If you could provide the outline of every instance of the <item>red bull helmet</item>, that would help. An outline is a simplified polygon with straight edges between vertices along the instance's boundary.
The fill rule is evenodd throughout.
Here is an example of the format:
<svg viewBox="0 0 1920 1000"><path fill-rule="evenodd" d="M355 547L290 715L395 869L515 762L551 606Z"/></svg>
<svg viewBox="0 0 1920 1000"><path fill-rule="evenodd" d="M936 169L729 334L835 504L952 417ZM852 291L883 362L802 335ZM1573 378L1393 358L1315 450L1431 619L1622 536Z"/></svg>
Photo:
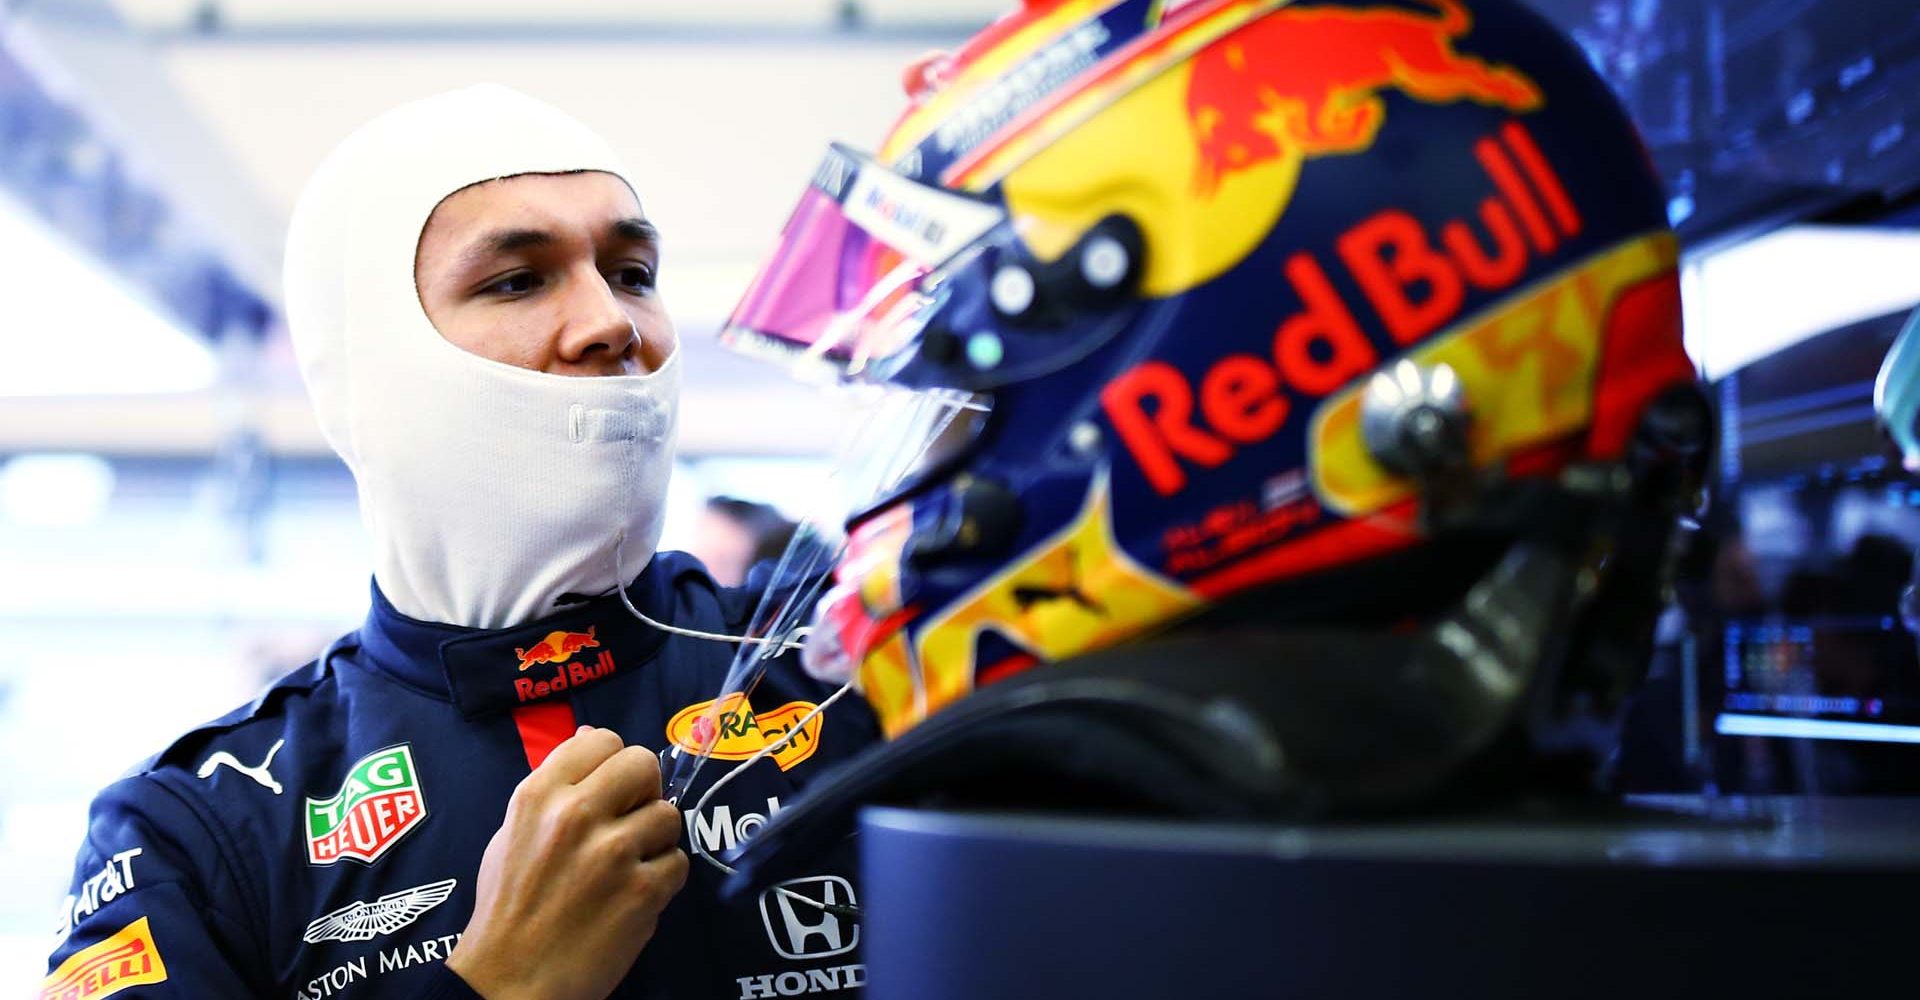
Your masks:
<svg viewBox="0 0 1920 1000"><path fill-rule="evenodd" d="M803 658L818 677L853 678L891 737L993 685L1147 638L1229 620L1272 632L1328 628L1504 649L1517 701L1531 696L1536 665L1563 655L1572 635L1646 635L1656 610L1665 533L1696 481L1711 423L1682 342L1675 241L1648 157L1611 93L1567 39L1517 3L1491 1L1061 0L1031 3L909 74L910 105L875 154L830 148L722 337L734 347L886 397L845 458L852 497L830 590L784 609L812 608ZM1634 657L1616 649L1554 696L1560 706L1617 702ZM1491 616L1489 595L1518 594L1551 611L1524 637ZM1549 574L1501 562L1526 539L1555 554Z"/></svg>

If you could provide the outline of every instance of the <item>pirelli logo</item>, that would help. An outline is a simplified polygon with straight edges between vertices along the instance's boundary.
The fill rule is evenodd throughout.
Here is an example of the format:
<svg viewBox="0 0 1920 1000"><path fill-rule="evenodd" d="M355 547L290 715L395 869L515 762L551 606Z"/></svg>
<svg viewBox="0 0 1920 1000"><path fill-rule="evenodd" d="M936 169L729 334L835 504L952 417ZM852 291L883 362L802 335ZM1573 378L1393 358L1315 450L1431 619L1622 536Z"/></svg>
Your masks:
<svg viewBox="0 0 1920 1000"><path fill-rule="evenodd" d="M45 979L37 995L40 1000L94 1000L110 996L130 987L161 983L167 979L167 971L150 932L148 918L143 916L106 939L73 954Z"/></svg>

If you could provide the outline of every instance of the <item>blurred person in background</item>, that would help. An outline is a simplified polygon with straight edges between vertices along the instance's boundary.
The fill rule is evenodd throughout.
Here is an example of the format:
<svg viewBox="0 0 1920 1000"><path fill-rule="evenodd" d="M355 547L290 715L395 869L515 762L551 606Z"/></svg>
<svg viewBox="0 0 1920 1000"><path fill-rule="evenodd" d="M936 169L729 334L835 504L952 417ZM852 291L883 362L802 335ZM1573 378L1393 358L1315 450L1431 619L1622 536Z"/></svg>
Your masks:
<svg viewBox="0 0 1920 1000"><path fill-rule="evenodd" d="M743 584L750 569L760 563L779 559L793 538L796 526L770 505L718 495L707 501L688 552L701 560L714 580L722 586L735 587Z"/></svg>
<svg viewBox="0 0 1920 1000"><path fill-rule="evenodd" d="M187 734L96 797L42 994L101 996L138 986L143 997L352 996L594 998L738 995L740 982L803 980L820 993L865 982L843 919L789 891L768 902L721 903L714 869L690 872L682 832L718 851L750 833L817 770L874 738L873 720L855 711L807 718L823 688L780 662L748 701L713 705L753 595L721 588L688 556L656 552L675 435L680 352L656 283L663 245L616 154L584 126L542 102L488 85L441 95L392 110L351 135L319 168L295 209L285 260L288 321L323 431L354 474L376 557L371 610L364 624L245 707ZM748 765L704 813L685 816L662 798L657 751L699 748ZM765 923L770 905L806 934L848 945L778 952ZM845 864L821 867L821 877L847 886ZM779 752L748 760L784 735Z"/></svg>

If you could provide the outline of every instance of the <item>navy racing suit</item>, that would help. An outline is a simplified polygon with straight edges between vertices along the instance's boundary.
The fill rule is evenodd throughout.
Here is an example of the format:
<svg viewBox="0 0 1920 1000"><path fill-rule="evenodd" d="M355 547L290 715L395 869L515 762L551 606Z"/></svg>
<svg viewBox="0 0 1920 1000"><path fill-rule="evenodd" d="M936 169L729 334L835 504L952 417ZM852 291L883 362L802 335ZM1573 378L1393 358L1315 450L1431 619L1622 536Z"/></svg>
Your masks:
<svg viewBox="0 0 1920 1000"><path fill-rule="evenodd" d="M189 733L97 795L42 997L338 997L474 996L442 963L471 916L481 854L503 819L510 794L538 761L580 725L604 727L666 756L696 746L699 728L715 749L682 807L744 758L794 725L830 692L782 656L747 699L723 702L717 730L707 708L735 655L734 645L666 634L634 619L611 594L511 630L476 630L413 621L398 613L376 590L369 618L316 661L275 683L255 703ZM614 997L843 995L865 983L854 922L773 892L730 904L717 897L721 873L694 857L690 876ZM872 714L856 699L844 699L804 727L790 744L724 787L699 815L687 814L681 847L692 853L691 837L718 854L749 836L815 775L879 738ZM738 635L754 610L752 592L718 589L692 557L663 552L628 591L635 604L656 621ZM785 883L794 891L828 903L855 903L851 844L814 874Z"/></svg>

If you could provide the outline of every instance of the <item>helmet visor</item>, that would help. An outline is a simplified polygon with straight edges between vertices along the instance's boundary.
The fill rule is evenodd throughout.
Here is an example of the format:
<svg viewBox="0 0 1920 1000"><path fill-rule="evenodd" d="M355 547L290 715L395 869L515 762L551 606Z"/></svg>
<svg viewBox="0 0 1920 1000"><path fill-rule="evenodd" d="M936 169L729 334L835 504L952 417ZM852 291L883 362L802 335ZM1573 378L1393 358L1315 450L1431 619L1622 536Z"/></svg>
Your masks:
<svg viewBox="0 0 1920 1000"><path fill-rule="evenodd" d="M962 459L987 425L993 402L989 395L948 388L911 389L887 382L885 361L910 348L944 298L939 275L1007 219L998 205L910 180L838 144L831 147L790 215L777 245L721 332L721 342L739 352L775 360L802 375L826 374L852 395L857 414L835 457L831 506L810 513L774 570L726 679L688 733L718 734L723 713L751 711L752 698L771 661L794 650L846 549L845 525L922 484ZM695 738L671 748L665 795L685 807L698 802L719 778L700 781L705 762L741 751Z"/></svg>
<svg viewBox="0 0 1920 1000"><path fill-rule="evenodd" d="M907 179L864 155L837 145L831 146L784 227L780 240L721 332L721 342L745 353L774 357L799 368L823 368L838 375L858 376L911 342L936 304L937 291L926 287L926 278L1006 220L1005 210L994 204Z"/></svg>

